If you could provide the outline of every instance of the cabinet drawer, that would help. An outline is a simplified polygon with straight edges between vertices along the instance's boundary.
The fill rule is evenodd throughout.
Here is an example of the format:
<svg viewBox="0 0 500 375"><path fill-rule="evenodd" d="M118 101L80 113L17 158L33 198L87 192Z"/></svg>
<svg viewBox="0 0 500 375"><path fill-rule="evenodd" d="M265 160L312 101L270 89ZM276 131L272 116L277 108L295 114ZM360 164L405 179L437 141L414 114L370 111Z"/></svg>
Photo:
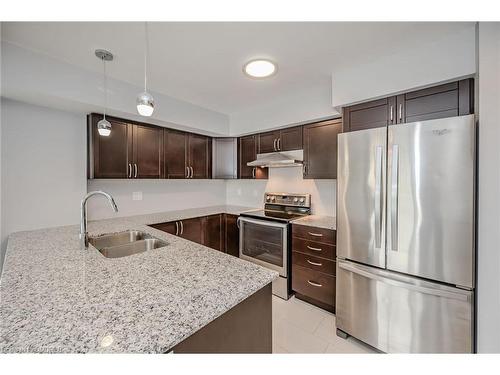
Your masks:
<svg viewBox="0 0 500 375"><path fill-rule="evenodd" d="M336 256L336 247L333 245L318 242L314 241L309 241L302 238L292 237L292 250L311 255L318 257L334 260Z"/></svg>
<svg viewBox="0 0 500 375"><path fill-rule="evenodd" d="M322 228L293 224L292 229L292 236L306 239L312 241L320 242L335 245L336 232L332 230Z"/></svg>
<svg viewBox="0 0 500 375"><path fill-rule="evenodd" d="M292 253L292 264L297 265L316 271L335 276L335 261L324 259L294 251Z"/></svg>
<svg viewBox="0 0 500 375"><path fill-rule="evenodd" d="M335 301L335 277L311 270L297 265L292 265L292 289L296 292L331 306L333 306Z"/></svg>

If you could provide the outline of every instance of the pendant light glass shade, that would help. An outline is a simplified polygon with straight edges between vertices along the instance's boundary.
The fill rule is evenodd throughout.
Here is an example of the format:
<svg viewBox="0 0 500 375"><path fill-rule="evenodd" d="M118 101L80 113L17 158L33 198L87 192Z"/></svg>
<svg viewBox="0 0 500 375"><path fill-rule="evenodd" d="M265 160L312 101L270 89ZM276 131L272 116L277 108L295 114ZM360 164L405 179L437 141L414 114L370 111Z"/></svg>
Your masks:
<svg viewBox="0 0 500 375"><path fill-rule="evenodd" d="M106 65L106 61L113 61L113 55L108 51L99 49L95 51L96 57L103 61L103 78L104 100L104 104L103 119L97 123L97 129L100 136L109 136L111 133L111 123L106 120L107 100L107 86Z"/></svg>
<svg viewBox="0 0 500 375"><path fill-rule="evenodd" d="M105 119L101 119L97 124L98 131L99 135L104 136L109 136L111 132L111 126L110 122Z"/></svg>
<svg viewBox="0 0 500 375"><path fill-rule="evenodd" d="M148 61L149 49L148 26L146 21L145 24L145 37L144 60L144 92L138 94L136 100L136 104L138 113L142 116L151 116L154 110L154 99L152 95L147 91L147 69Z"/></svg>
<svg viewBox="0 0 500 375"><path fill-rule="evenodd" d="M153 96L149 93L145 91L141 93L137 96L136 103L138 113L143 116L151 116L154 110L154 100Z"/></svg>

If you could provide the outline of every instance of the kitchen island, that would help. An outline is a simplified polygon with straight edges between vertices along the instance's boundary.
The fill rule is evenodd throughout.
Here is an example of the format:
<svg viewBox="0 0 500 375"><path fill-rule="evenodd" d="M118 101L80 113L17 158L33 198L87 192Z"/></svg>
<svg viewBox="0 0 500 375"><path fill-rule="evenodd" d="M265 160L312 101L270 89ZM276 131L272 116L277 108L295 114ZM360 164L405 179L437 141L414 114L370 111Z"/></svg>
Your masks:
<svg viewBox="0 0 500 375"><path fill-rule="evenodd" d="M203 208L119 218L89 222L88 229L91 236L128 230L141 230L166 242L168 246L121 258L106 258L93 247L83 251L80 247L77 225L14 233L9 238L0 286L0 352L72 353L150 353L181 352L271 352L271 282L279 275L273 271L152 228L148 224L185 219L196 216L223 213L235 214L248 209L234 206L215 206ZM240 339L242 334L249 335L245 340Z"/></svg>

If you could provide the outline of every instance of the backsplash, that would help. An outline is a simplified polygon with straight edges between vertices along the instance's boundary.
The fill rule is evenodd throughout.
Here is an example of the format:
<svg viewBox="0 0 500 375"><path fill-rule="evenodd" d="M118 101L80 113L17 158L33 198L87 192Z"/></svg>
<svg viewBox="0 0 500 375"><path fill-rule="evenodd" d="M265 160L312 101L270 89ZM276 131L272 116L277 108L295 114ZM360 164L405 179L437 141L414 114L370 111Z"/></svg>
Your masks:
<svg viewBox="0 0 500 375"><path fill-rule="evenodd" d="M254 207L262 207L263 203L264 192L308 193L311 194L312 210L313 214L322 215L335 216L336 208L336 180L311 180L302 178L302 168L290 167L288 168L270 168L269 173L269 180L228 180L226 186L226 198L227 204Z"/></svg>

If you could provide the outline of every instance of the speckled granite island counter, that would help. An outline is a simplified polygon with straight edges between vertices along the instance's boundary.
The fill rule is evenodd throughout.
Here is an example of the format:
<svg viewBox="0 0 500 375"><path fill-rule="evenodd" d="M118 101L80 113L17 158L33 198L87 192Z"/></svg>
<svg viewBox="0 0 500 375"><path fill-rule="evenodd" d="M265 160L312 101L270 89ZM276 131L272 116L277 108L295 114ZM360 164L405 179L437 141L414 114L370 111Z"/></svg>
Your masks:
<svg viewBox="0 0 500 375"><path fill-rule="evenodd" d="M218 206L198 209L144 215L89 222L88 228L90 236L132 229L144 231L168 243L168 246L121 258L106 258L93 247L82 251L78 237L79 227L75 225L12 234L9 238L0 286L0 352L46 352L50 353L99 352L160 353L167 352L187 338L238 307L265 289L269 289L270 302L270 284L277 276L276 272L152 228L146 225L162 222L218 213L238 214L248 208L229 206Z"/></svg>

